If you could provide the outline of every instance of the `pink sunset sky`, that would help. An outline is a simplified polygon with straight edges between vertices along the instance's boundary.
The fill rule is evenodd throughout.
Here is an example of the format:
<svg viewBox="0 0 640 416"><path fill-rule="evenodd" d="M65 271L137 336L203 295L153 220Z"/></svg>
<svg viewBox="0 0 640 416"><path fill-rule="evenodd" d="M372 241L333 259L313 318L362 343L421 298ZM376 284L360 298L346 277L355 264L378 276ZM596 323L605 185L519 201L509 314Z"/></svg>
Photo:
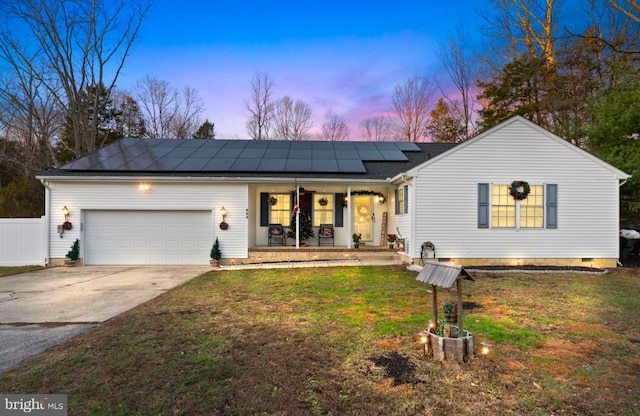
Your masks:
<svg viewBox="0 0 640 416"><path fill-rule="evenodd" d="M324 1L320 2L288 1L190 1L156 0L142 27L139 40L126 64L118 83L119 88L131 89L140 78L150 74L179 88L188 85L198 90L205 102L206 110L202 117L215 123L217 139L248 138L245 126L248 116L244 103L250 96L250 80L256 71L268 73L273 80L273 91L276 98L287 95L304 101L313 108L314 132L319 132L321 124L334 114L349 121L352 141L361 138L358 125L364 118L392 113L391 99L394 86L416 75L432 75L441 71L441 65L435 54L441 43L454 35L458 27L462 27L470 43L476 42L479 29L484 23L477 12L488 6L490 2L481 0L415 1Z"/></svg>

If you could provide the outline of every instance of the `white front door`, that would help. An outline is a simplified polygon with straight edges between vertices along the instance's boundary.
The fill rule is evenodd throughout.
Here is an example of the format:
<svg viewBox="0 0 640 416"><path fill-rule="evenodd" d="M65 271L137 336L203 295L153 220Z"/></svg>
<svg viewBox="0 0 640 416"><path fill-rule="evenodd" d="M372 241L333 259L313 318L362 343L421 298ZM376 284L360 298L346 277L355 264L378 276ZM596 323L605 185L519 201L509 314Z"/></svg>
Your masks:
<svg viewBox="0 0 640 416"><path fill-rule="evenodd" d="M373 242L373 221L372 223L373 207L372 196L368 195L357 195L352 197L353 205L353 215L354 233L361 234L362 241L369 242Z"/></svg>

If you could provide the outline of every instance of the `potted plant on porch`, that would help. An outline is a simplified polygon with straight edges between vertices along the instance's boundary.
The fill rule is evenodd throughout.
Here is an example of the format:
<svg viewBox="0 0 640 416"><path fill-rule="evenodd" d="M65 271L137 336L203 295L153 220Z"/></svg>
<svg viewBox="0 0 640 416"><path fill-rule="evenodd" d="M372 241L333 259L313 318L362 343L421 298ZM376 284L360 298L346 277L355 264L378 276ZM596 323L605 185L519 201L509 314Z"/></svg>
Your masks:
<svg viewBox="0 0 640 416"><path fill-rule="evenodd" d="M71 247L69 251L66 255L67 260L65 260L65 266L70 267L74 267L79 257L79 241L80 240L76 239Z"/></svg>
<svg viewBox="0 0 640 416"><path fill-rule="evenodd" d="M397 239L397 235L395 234L388 234L387 236L387 240L389 247L389 249L393 249L395 245L395 243Z"/></svg>
<svg viewBox="0 0 640 416"><path fill-rule="evenodd" d="M218 238L216 237L215 241L211 249L210 254L210 265L215 268L219 267L219 262L222 256L221 252Z"/></svg>
<svg viewBox="0 0 640 416"><path fill-rule="evenodd" d="M359 248L359 244L361 239L361 234L359 233L354 233L352 236L352 240L354 244L354 248Z"/></svg>

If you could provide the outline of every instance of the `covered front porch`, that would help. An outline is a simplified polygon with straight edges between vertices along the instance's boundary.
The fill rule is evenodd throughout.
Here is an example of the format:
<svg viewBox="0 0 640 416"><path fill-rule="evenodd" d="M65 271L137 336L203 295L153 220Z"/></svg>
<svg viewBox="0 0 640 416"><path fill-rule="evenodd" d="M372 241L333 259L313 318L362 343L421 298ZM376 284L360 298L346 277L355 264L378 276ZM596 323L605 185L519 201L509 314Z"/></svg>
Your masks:
<svg viewBox="0 0 640 416"><path fill-rule="evenodd" d="M366 247L367 252L388 250L387 234L399 234L395 217L396 205L395 189L386 182L367 182L359 184L342 184L333 182L301 180L295 183L281 184L262 184L249 187L249 256L252 257L266 247L277 249L272 252L285 252L289 249L295 249L297 240L305 254L313 247L321 257L327 253L340 253L344 250L354 248L353 234L359 235L361 247ZM286 241L270 238L274 234L269 230L274 226L282 230L277 234L286 236ZM325 228L328 224L332 238L319 238L326 237ZM299 233L296 240L296 225Z"/></svg>

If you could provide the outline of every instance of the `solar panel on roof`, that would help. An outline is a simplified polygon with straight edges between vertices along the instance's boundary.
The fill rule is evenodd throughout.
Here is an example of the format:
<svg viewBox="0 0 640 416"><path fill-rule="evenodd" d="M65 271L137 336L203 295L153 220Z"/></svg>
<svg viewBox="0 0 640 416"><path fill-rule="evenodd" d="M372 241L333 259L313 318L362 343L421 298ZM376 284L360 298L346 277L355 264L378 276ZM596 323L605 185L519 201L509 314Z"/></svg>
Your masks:
<svg viewBox="0 0 640 416"><path fill-rule="evenodd" d="M333 150L334 148L334 143L336 142L327 142L318 141L314 142L310 142L311 144L311 148L315 151L316 149L321 150Z"/></svg>
<svg viewBox="0 0 640 416"><path fill-rule="evenodd" d="M205 148L209 148L216 149L220 148L224 146L224 141L218 140L200 139L203 143L200 149Z"/></svg>
<svg viewBox="0 0 640 416"><path fill-rule="evenodd" d="M239 157L242 158L249 158L256 159L261 158L265 155L266 149L250 148L245 148L242 152Z"/></svg>
<svg viewBox="0 0 640 416"><path fill-rule="evenodd" d="M318 159L314 158L311 163L311 172L338 172L338 162L334 159Z"/></svg>
<svg viewBox="0 0 640 416"><path fill-rule="evenodd" d="M176 141L180 142L179 143L179 147L182 148L198 148L202 146L204 142L201 140L180 139Z"/></svg>
<svg viewBox="0 0 640 416"><path fill-rule="evenodd" d="M365 161L383 161L385 160L382 154L382 153L377 150L366 150L360 149L359 148L358 153L360 157L360 160Z"/></svg>
<svg viewBox="0 0 640 416"><path fill-rule="evenodd" d="M174 139L144 139L147 141L151 143L155 143L155 147L169 147L174 148L178 146L178 140Z"/></svg>
<svg viewBox="0 0 640 416"><path fill-rule="evenodd" d="M190 156L195 153L196 149L192 148L178 148L180 147L172 149L172 150L168 153L163 157L178 158L185 158Z"/></svg>
<svg viewBox="0 0 640 416"><path fill-rule="evenodd" d="M308 172L312 162L311 159L288 159L285 167L285 171L292 172Z"/></svg>
<svg viewBox="0 0 640 416"><path fill-rule="evenodd" d="M336 156L336 152L332 149L329 150L315 149L312 152L312 158L315 159L334 159L335 161Z"/></svg>
<svg viewBox="0 0 640 416"><path fill-rule="evenodd" d="M269 141L267 140L253 140L247 142L246 148L265 149L269 147Z"/></svg>
<svg viewBox="0 0 640 416"><path fill-rule="evenodd" d="M355 146L353 142L333 142L333 146L335 150L355 150Z"/></svg>
<svg viewBox="0 0 640 416"><path fill-rule="evenodd" d="M415 143L409 142L395 142L399 150L403 151L420 152L421 150Z"/></svg>
<svg viewBox="0 0 640 416"><path fill-rule="evenodd" d="M351 150L345 149L336 151L336 157L338 160L345 159L359 159L360 157L358 153L355 149L355 148Z"/></svg>
<svg viewBox="0 0 640 416"><path fill-rule="evenodd" d="M272 149L270 148L265 151L264 158L267 159L272 159L285 158L285 160L288 156L288 149Z"/></svg>
<svg viewBox="0 0 640 416"><path fill-rule="evenodd" d="M158 158L164 156L172 150L174 149L170 147L153 147L146 150L148 151L143 154L145 156L154 157Z"/></svg>
<svg viewBox="0 0 640 416"><path fill-rule="evenodd" d="M294 141L290 142L290 147L292 150L295 149L306 149L311 150L312 146L312 142L302 141Z"/></svg>
<svg viewBox="0 0 640 416"><path fill-rule="evenodd" d="M121 170L136 171L140 171L144 170L149 166L153 164L158 159L152 158L139 157L139 158L132 159L125 162L119 169Z"/></svg>
<svg viewBox="0 0 640 416"><path fill-rule="evenodd" d="M386 161L405 161L409 160L404 153L398 150L386 150L388 151L381 152L381 153Z"/></svg>
<svg viewBox="0 0 640 416"><path fill-rule="evenodd" d="M398 148L395 142L375 142L375 147L379 150L398 150Z"/></svg>
<svg viewBox="0 0 640 416"><path fill-rule="evenodd" d="M279 172L285 170L287 160L283 158L279 159L263 159L259 165L257 170L263 172Z"/></svg>
<svg viewBox="0 0 640 416"><path fill-rule="evenodd" d="M216 158L209 161L202 170L207 171L220 172L228 170L231 165L235 162L235 158L231 159L220 159Z"/></svg>
<svg viewBox="0 0 640 416"><path fill-rule="evenodd" d="M146 168L145 171L153 171L157 172L162 171L173 171L178 165L184 161L184 158L172 158L167 157L156 160L156 162Z"/></svg>
<svg viewBox="0 0 640 416"><path fill-rule="evenodd" d="M312 153L311 149L296 149L292 147L288 155L289 159L309 159L312 157Z"/></svg>
<svg viewBox="0 0 640 416"><path fill-rule="evenodd" d="M376 143L372 142L354 142L355 147L357 151L364 150L376 150Z"/></svg>
<svg viewBox="0 0 640 416"><path fill-rule="evenodd" d="M230 158L234 159L236 158L242 153L243 149L241 148L229 148L225 147L221 148L217 154L216 153L216 158Z"/></svg>
<svg viewBox="0 0 640 416"><path fill-rule="evenodd" d="M367 173L363 161L405 161L409 160L404 152L423 151L415 143L403 142L329 142L321 141L299 142L277 141L219 140L169 139L138 139L126 138L113 143L84 157L64 165L60 170L119 171L123 172L132 171L166 172L175 171L223 172L230 170L236 172L300 172L323 173Z"/></svg>
<svg viewBox="0 0 640 416"><path fill-rule="evenodd" d="M257 170L260 163L260 159L254 158L249 159L241 158L237 158L228 170L232 171L253 172Z"/></svg>
<svg viewBox="0 0 640 416"><path fill-rule="evenodd" d="M119 155L115 156L107 159L100 162L100 164L104 170L116 170L125 164L126 161Z"/></svg>
<svg viewBox="0 0 640 416"><path fill-rule="evenodd" d="M269 145L268 148L271 149L289 149L291 144L292 143L287 141L283 141L271 140L273 141L269 141Z"/></svg>
<svg viewBox="0 0 640 416"><path fill-rule="evenodd" d="M199 158L212 158L216 156L220 150L220 148L215 148L201 147L197 149L196 149L194 153L190 156L192 157Z"/></svg>
<svg viewBox="0 0 640 416"><path fill-rule="evenodd" d="M246 147L248 141L240 140L226 140L224 146L224 148L242 149Z"/></svg>
<svg viewBox="0 0 640 416"><path fill-rule="evenodd" d="M366 173L366 170L361 160L338 160L338 166L339 172L344 173Z"/></svg>
<svg viewBox="0 0 640 416"><path fill-rule="evenodd" d="M210 158L190 158L186 159L181 163L173 170L177 171L199 171L203 169L207 164L210 160Z"/></svg>

